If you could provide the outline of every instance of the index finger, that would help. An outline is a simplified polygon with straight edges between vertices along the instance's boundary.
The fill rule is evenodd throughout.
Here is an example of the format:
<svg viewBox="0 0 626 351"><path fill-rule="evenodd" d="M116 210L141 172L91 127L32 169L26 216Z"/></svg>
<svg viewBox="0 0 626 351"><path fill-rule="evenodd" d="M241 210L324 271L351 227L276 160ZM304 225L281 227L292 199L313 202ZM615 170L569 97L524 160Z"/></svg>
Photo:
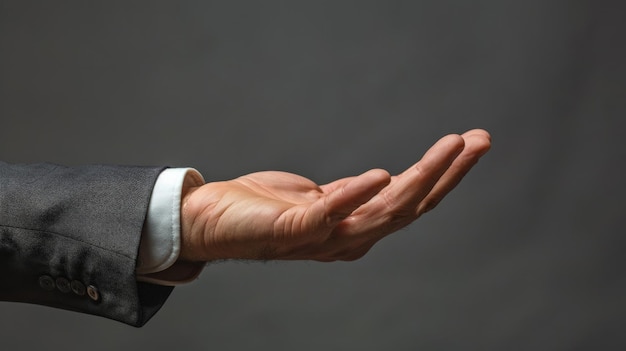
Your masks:
<svg viewBox="0 0 626 351"><path fill-rule="evenodd" d="M464 139L458 135L454 134L443 137L430 148L424 155L421 160L396 177L396 181L392 183L389 187L383 190L382 194L391 208L404 208L413 211L416 207L430 191L444 173L445 173L456 158L463 151L465 144Z"/></svg>

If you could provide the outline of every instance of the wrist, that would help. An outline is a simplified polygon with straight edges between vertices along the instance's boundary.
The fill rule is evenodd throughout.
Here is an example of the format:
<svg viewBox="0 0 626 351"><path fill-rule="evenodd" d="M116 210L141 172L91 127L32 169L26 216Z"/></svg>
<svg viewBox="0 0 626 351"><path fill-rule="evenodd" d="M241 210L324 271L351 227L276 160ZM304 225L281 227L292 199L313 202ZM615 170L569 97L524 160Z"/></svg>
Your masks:
<svg viewBox="0 0 626 351"><path fill-rule="evenodd" d="M198 186L183 186L181 195L180 218L180 247L179 260L191 262L196 262L207 261L202 252L198 238L192 235L193 231L195 215L193 210L190 208L193 206L191 202L192 194L196 192L200 187Z"/></svg>

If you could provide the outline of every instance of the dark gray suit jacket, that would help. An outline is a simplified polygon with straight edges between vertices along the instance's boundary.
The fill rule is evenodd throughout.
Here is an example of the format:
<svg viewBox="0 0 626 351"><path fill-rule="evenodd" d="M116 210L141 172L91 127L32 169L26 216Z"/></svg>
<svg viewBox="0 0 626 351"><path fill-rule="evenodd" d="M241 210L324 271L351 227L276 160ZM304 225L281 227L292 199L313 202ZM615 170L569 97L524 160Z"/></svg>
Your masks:
<svg viewBox="0 0 626 351"><path fill-rule="evenodd" d="M0 162L0 300L34 303L107 317L135 326L142 326L165 302L172 288L136 282L135 275L136 261L140 237L152 188L162 168L110 166L65 167L51 164L15 165Z"/></svg>

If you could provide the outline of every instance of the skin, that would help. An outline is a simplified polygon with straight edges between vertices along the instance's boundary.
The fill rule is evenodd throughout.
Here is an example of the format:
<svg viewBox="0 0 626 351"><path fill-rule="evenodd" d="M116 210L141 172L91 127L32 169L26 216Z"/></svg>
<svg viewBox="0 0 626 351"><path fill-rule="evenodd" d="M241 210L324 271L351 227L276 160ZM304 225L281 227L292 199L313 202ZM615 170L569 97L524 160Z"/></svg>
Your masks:
<svg viewBox="0 0 626 351"><path fill-rule="evenodd" d="M374 244L386 236L408 225L433 208L455 187L491 146L490 134L477 128L460 135L447 135L435 143L418 162L399 175L391 176L386 170L374 169L354 177L343 178L324 185L319 185L299 175L275 171L257 172L227 181L207 183L203 186L184 188L181 212L181 248L180 259L188 261L212 261L225 259L347 261L355 260L366 254Z"/></svg>

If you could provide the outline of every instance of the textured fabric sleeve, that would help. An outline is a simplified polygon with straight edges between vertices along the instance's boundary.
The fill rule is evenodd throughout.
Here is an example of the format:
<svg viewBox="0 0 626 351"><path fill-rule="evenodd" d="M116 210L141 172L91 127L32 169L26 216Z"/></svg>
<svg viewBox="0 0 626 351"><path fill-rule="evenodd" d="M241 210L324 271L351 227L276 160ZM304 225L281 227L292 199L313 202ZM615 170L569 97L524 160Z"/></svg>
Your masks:
<svg viewBox="0 0 626 351"><path fill-rule="evenodd" d="M13 165L0 162L0 272L4 278L0 280L0 300L33 303L106 317L135 326L142 326L165 302L172 288L137 281L135 272L140 237L154 182L162 169L145 167L101 166L67 167L49 164Z"/></svg>

